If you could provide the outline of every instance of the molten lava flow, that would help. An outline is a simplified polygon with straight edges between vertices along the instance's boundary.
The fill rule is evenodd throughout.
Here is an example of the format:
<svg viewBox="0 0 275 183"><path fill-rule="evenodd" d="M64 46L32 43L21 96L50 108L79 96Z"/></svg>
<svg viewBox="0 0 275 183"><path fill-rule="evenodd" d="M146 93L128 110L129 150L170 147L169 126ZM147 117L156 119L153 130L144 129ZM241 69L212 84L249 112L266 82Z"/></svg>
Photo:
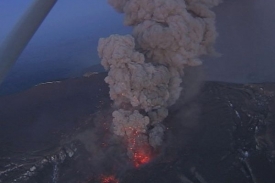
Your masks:
<svg viewBox="0 0 275 183"><path fill-rule="evenodd" d="M119 181L115 178L116 177L112 175L110 176L103 176L101 179L101 183L119 183Z"/></svg>

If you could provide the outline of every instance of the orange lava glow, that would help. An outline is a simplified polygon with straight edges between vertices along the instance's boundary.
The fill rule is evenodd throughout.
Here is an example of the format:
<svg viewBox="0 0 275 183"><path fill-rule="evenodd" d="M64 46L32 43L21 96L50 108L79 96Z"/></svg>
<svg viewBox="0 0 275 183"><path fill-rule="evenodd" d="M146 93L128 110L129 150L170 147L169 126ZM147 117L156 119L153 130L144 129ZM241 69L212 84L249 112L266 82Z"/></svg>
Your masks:
<svg viewBox="0 0 275 183"><path fill-rule="evenodd" d="M147 155L143 153L135 152L133 158L134 166L137 168L142 165L145 164L149 163L150 159L151 160L150 156Z"/></svg>
<svg viewBox="0 0 275 183"><path fill-rule="evenodd" d="M101 179L101 183L119 183L119 181L115 178L116 177L112 175L110 176L103 176Z"/></svg>
<svg viewBox="0 0 275 183"><path fill-rule="evenodd" d="M152 150L147 140L145 140L143 134L138 133L133 129L130 126L130 130L132 130L131 136L130 134L127 138L128 153L129 151L131 158L131 159L133 163L134 167L138 168L140 166L149 163L152 158Z"/></svg>

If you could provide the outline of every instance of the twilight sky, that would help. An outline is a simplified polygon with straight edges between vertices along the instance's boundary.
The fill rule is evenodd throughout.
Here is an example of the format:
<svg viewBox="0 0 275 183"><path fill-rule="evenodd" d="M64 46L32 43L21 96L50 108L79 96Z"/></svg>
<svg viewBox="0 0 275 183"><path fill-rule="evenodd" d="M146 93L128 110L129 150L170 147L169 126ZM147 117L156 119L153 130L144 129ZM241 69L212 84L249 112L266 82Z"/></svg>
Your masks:
<svg viewBox="0 0 275 183"><path fill-rule="evenodd" d="M122 24L123 17L112 9L105 0L79 0L75 1L62 0L58 0L54 7L51 11L38 30L16 63L0 88L0 93L8 93L5 91L10 91L27 86L31 86L39 83L62 78L73 77L79 74L86 68L100 62L97 53L97 45L99 37L106 37L113 33L122 34L130 33L130 28L124 27ZM0 34L0 43L5 37L33 1L34 0L0 0L0 23L1 27Z"/></svg>
<svg viewBox="0 0 275 183"><path fill-rule="evenodd" d="M51 60L56 58L61 59L65 58L70 60L72 56L80 62L86 62L88 58L81 58L86 56L90 56L88 66L99 62L90 60L97 58L95 51L92 50L96 48L98 37L105 37L115 32L124 34L124 33L129 31L120 24L122 20L122 16L116 13L107 3L107 1L101 0L80 0L76 1L58 0L56 4L42 24L21 56L18 63L25 62L41 62L47 59ZM33 1L34 0L26 0L22 1L16 0L0 0L0 25L2 25L0 35L0 43L9 32L20 17Z"/></svg>
<svg viewBox="0 0 275 183"><path fill-rule="evenodd" d="M0 88L0 94L14 91L18 88L24 89L39 83L61 78L72 77L76 76L86 68L99 63L97 52L97 42L100 37L106 37L112 34L126 34L131 32L130 28L123 26L123 16L117 13L108 5L107 0L58 0L56 4L20 57L3 84ZM206 74L205 79L233 82L252 82L275 81L275 21L274 0L264 0L264 2L259 0L225 0L222 4L214 9L217 16L217 29L220 34L215 47L223 55L218 58L207 58L204 65ZM34 0L0 0L0 44L19 18Z"/></svg>

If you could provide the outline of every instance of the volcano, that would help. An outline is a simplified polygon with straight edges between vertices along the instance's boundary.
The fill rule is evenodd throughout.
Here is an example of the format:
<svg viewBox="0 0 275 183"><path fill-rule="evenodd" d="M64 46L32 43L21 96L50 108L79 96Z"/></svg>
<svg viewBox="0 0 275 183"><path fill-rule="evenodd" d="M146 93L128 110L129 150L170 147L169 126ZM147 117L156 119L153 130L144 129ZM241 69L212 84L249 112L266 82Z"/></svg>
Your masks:
<svg viewBox="0 0 275 183"><path fill-rule="evenodd" d="M176 183L224 183L228 182L241 183L275 183L275 83L239 84L205 81L196 96L188 99L181 97L176 104L169 108L169 115L164 122L167 129L162 148L158 149L158 154L140 166L135 167L125 158L127 152L122 142L112 136L111 116L112 104L108 94L109 89L104 80L106 73L99 73L77 78L41 84L23 92L1 97L0 104L0 182L56 182L60 183L81 182L102 182L102 177L112 177L105 180L127 183L143 182Z"/></svg>

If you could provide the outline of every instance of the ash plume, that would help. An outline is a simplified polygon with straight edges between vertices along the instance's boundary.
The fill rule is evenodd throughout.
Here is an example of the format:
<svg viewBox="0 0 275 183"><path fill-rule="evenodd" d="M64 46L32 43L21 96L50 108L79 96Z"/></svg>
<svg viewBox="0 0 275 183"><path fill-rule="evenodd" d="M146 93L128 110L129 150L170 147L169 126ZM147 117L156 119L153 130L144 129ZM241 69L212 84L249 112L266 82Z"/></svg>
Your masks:
<svg viewBox="0 0 275 183"><path fill-rule="evenodd" d="M112 35L107 38L100 38L98 48L98 52L101 59L101 63L108 72L105 82L109 84L110 90L110 97L114 102L116 109L113 113L113 128L115 134L127 139L128 143L128 155L133 158L139 149L157 149L162 143L166 127L161 123L168 115L168 107L174 104L178 99L182 90L181 84L184 77L184 68L190 66L197 66L203 64L199 56L206 55L211 55L215 54L213 47L217 34L215 28L215 15L211 8L219 4L220 0L109 0L109 3L118 11L125 14L124 24L133 27L132 35Z"/></svg>

